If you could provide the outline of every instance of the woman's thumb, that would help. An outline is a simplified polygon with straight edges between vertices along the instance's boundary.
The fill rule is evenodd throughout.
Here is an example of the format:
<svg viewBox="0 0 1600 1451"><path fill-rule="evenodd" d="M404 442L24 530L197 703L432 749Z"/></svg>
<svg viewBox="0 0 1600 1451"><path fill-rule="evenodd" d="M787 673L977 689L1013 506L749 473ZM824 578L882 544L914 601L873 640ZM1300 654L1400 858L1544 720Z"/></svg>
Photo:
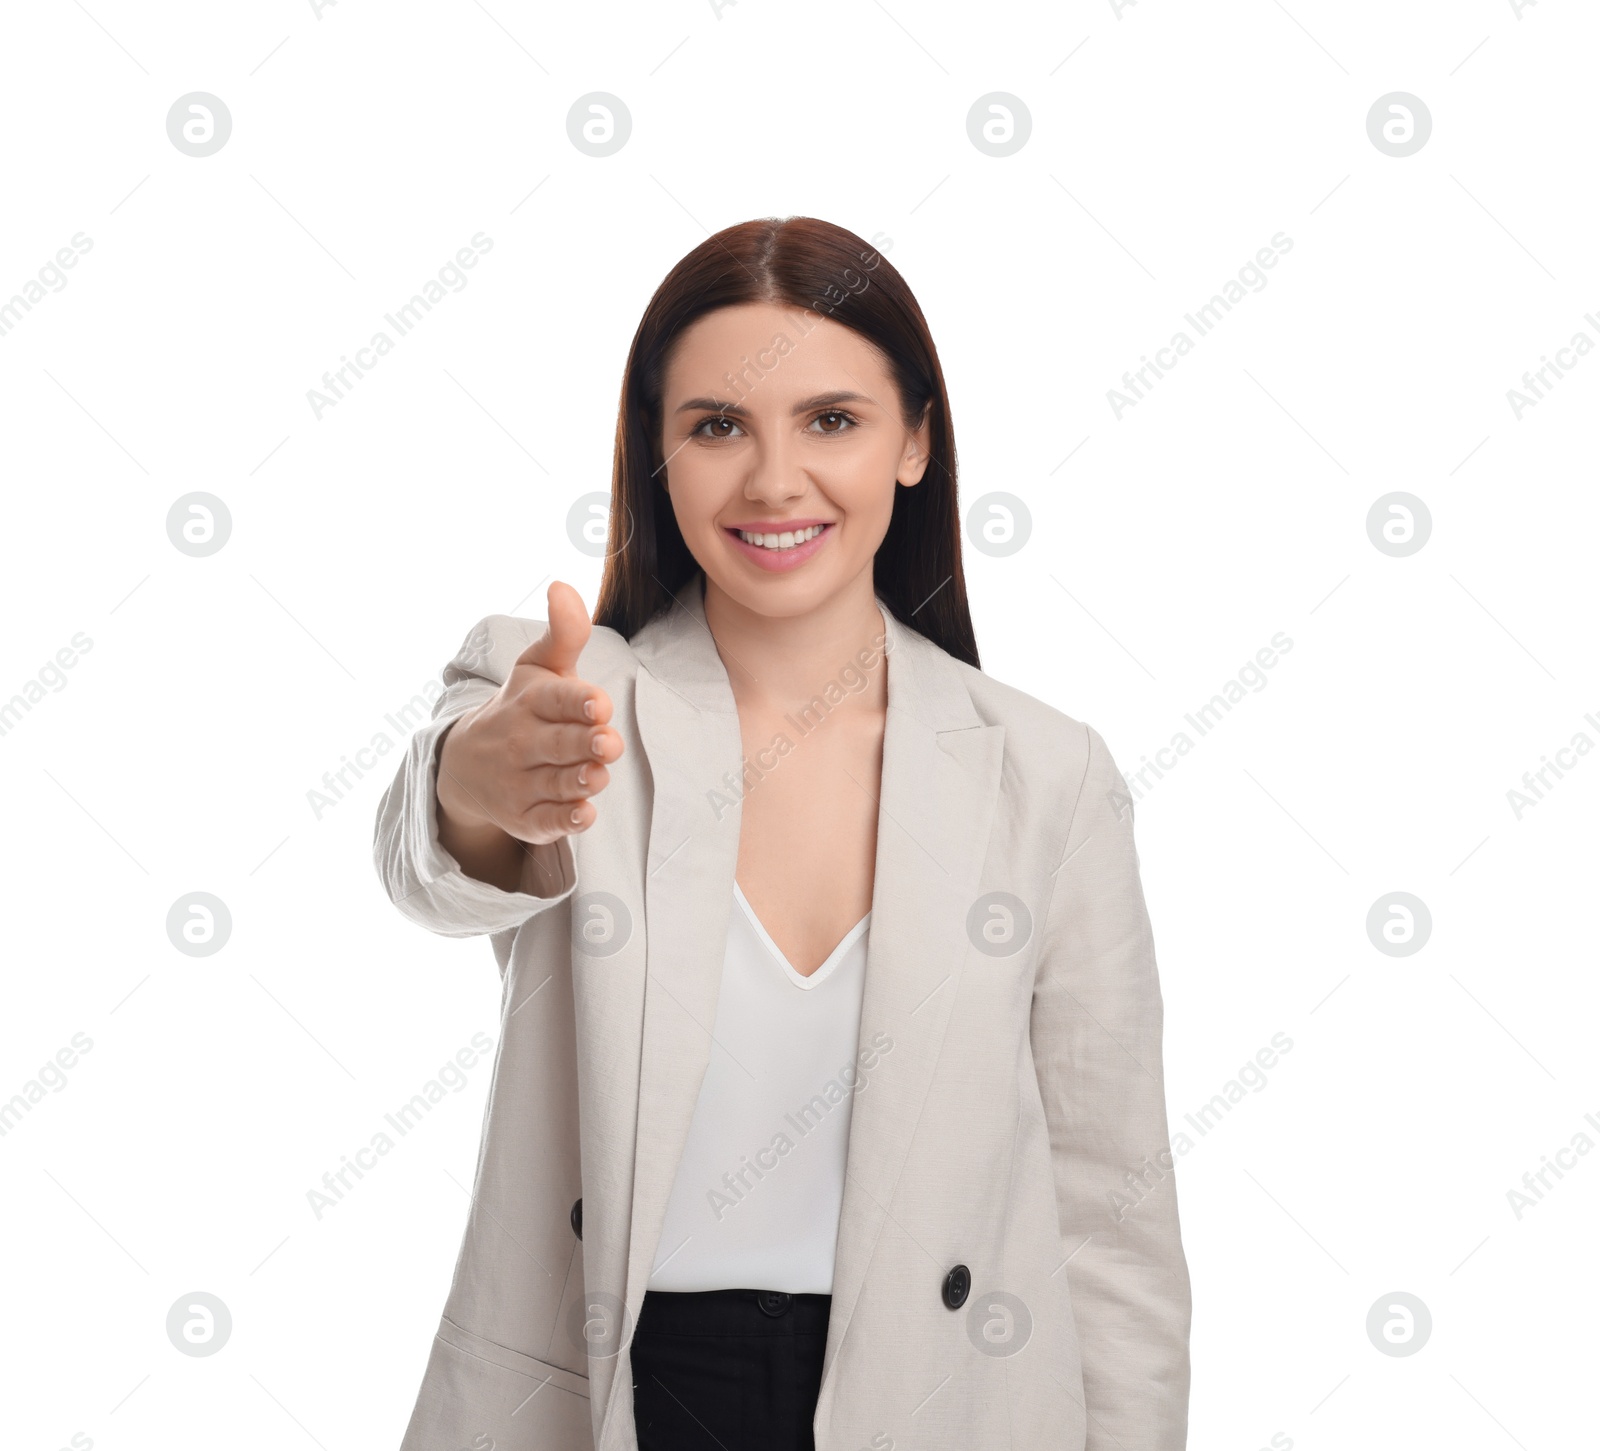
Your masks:
<svg viewBox="0 0 1600 1451"><path fill-rule="evenodd" d="M592 628L588 613L581 597L573 587L561 581L553 581L548 592L548 619L545 633L529 645L518 658L517 664L535 664L561 675L575 675L577 659L588 640Z"/></svg>

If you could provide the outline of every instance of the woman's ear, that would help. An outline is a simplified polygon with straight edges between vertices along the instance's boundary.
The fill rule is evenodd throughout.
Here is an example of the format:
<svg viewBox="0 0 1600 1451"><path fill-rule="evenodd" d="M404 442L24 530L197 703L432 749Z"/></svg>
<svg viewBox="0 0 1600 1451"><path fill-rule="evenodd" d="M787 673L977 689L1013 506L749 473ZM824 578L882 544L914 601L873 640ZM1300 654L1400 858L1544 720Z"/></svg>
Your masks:
<svg viewBox="0 0 1600 1451"><path fill-rule="evenodd" d="M930 458L932 399L924 407L921 419L915 430L907 431L905 447L897 472L897 482L903 486L910 487L919 483L924 474Z"/></svg>

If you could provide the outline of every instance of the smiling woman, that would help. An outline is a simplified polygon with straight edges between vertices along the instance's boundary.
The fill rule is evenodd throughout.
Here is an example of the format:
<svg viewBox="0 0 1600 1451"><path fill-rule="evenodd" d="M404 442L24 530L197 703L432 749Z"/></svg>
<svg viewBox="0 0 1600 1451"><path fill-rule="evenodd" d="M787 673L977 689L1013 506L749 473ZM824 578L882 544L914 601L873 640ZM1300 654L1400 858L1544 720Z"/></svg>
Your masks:
<svg viewBox="0 0 1600 1451"><path fill-rule="evenodd" d="M800 217L731 227L686 255L661 284L639 324L628 359L616 451L608 567L594 620L628 635L655 616L702 567L699 542L762 567L770 561L736 546L738 531L780 534L786 529L821 527L823 540L845 522L838 507L803 513L778 494L766 500L785 507L754 511L747 496L713 520L682 517L716 482L737 479L753 460L764 473L811 474L821 495L833 487L850 491L856 548L786 589L795 603L820 597L870 563L869 583L896 614L961 661L980 663L965 598L955 488L955 450L949 403L934 344L916 300L888 259L861 238L819 219ZM781 576L828 547L813 547L769 562ZM930 469L936 488L913 488Z"/></svg>
<svg viewBox="0 0 1600 1451"><path fill-rule="evenodd" d="M662 488L674 488L673 520L697 561L718 547L768 573L791 575L802 564L822 555L821 567L806 573L803 587L790 591L797 605L868 571L894 506L894 493L881 486L884 479L909 489L920 481L928 463L927 409L910 429L901 422L897 390L883 362L858 335L836 321L813 322L803 344L780 349L785 368L764 378L765 389L741 404L699 394L668 405L663 432ZM747 337L797 320L793 310L775 302L722 308L695 323L680 337L667 373L676 385L689 387ZM876 394L840 389L806 392L812 381L841 374L864 379ZM794 507L802 499L819 507L807 513ZM797 485L808 478L813 488L804 494Z"/></svg>
<svg viewBox="0 0 1600 1451"><path fill-rule="evenodd" d="M800 217L750 221L712 236L672 267L647 306L627 357L615 446L608 557L593 621L570 585L551 584L545 620L482 619L442 674L446 689L379 807L374 858L396 908L440 934L490 936L503 976L501 1031L468 1232L403 1451L494 1441L502 1450L668 1451L1016 1447L1181 1451L1187 1424L1189 1289L1172 1172L1160 1174L1131 1213L1113 1212L1129 1176L1170 1145L1161 1072L1162 1005L1125 784L1098 732L981 672L962 573L954 439L945 384L922 310L890 263L845 228Z"/></svg>

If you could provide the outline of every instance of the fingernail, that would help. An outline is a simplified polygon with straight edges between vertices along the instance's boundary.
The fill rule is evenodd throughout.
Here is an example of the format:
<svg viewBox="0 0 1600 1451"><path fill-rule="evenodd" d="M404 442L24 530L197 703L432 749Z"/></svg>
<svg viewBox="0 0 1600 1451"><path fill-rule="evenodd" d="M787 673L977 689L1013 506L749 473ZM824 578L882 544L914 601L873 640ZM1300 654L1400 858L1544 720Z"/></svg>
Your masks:
<svg viewBox="0 0 1600 1451"><path fill-rule="evenodd" d="M578 770L577 776L578 782L581 786L586 786L588 782L587 771L587 765L582 765Z"/></svg>
<svg viewBox="0 0 1600 1451"><path fill-rule="evenodd" d="M595 718L595 704L592 698L583 701L583 712L586 718L592 722Z"/></svg>
<svg viewBox="0 0 1600 1451"><path fill-rule="evenodd" d="M603 754L604 744L604 737L602 733L597 733L592 737L591 744L591 749L593 754L598 757Z"/></svg>
<svg viewBox="0 0 1600 1451"><path fill-rule="evenodd" d="M570 814L570 820L572 825L578 825L581 820L581 815L579 809L574 809Z"/></svg>

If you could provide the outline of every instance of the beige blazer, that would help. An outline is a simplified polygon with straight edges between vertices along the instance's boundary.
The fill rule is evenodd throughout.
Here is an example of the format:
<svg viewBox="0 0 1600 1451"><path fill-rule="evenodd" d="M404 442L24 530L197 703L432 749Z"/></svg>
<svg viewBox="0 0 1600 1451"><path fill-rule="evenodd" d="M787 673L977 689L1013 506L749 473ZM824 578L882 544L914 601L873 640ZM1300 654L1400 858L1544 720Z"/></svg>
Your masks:
<svg viewBox="0 0 1600 1451"><path fill-rule="evenodd" d="M1190 1288L1181 1242L1163 1090L1162 1000L1124 783L1097 731L955 659L898 620L882 604L884 642L888 699L869 949L829 1330L814 1427L817 1451L1180 1451L1186 1438ZM500 1033L466 1237L401 1451L636 1451L629 1341L657 1252L665 1209L711 1047L737 858L741 793L782 763L783 745L746 771L734 696L705 620L701 574L672 610L627 639L596 627L577 670L609 693L625 747L588 833L529 853L522 890L510 893L466 876L437 839L436 747L454 718L492 695L545 622L495 615L477 625L447 668L432 722L418 730L378 807L373 855L385 889L402 913L438 934L490 937L503 982ZM779 1159L752 1192L784 1193ZM824 730L831 689L802 726Z"/></svg>

